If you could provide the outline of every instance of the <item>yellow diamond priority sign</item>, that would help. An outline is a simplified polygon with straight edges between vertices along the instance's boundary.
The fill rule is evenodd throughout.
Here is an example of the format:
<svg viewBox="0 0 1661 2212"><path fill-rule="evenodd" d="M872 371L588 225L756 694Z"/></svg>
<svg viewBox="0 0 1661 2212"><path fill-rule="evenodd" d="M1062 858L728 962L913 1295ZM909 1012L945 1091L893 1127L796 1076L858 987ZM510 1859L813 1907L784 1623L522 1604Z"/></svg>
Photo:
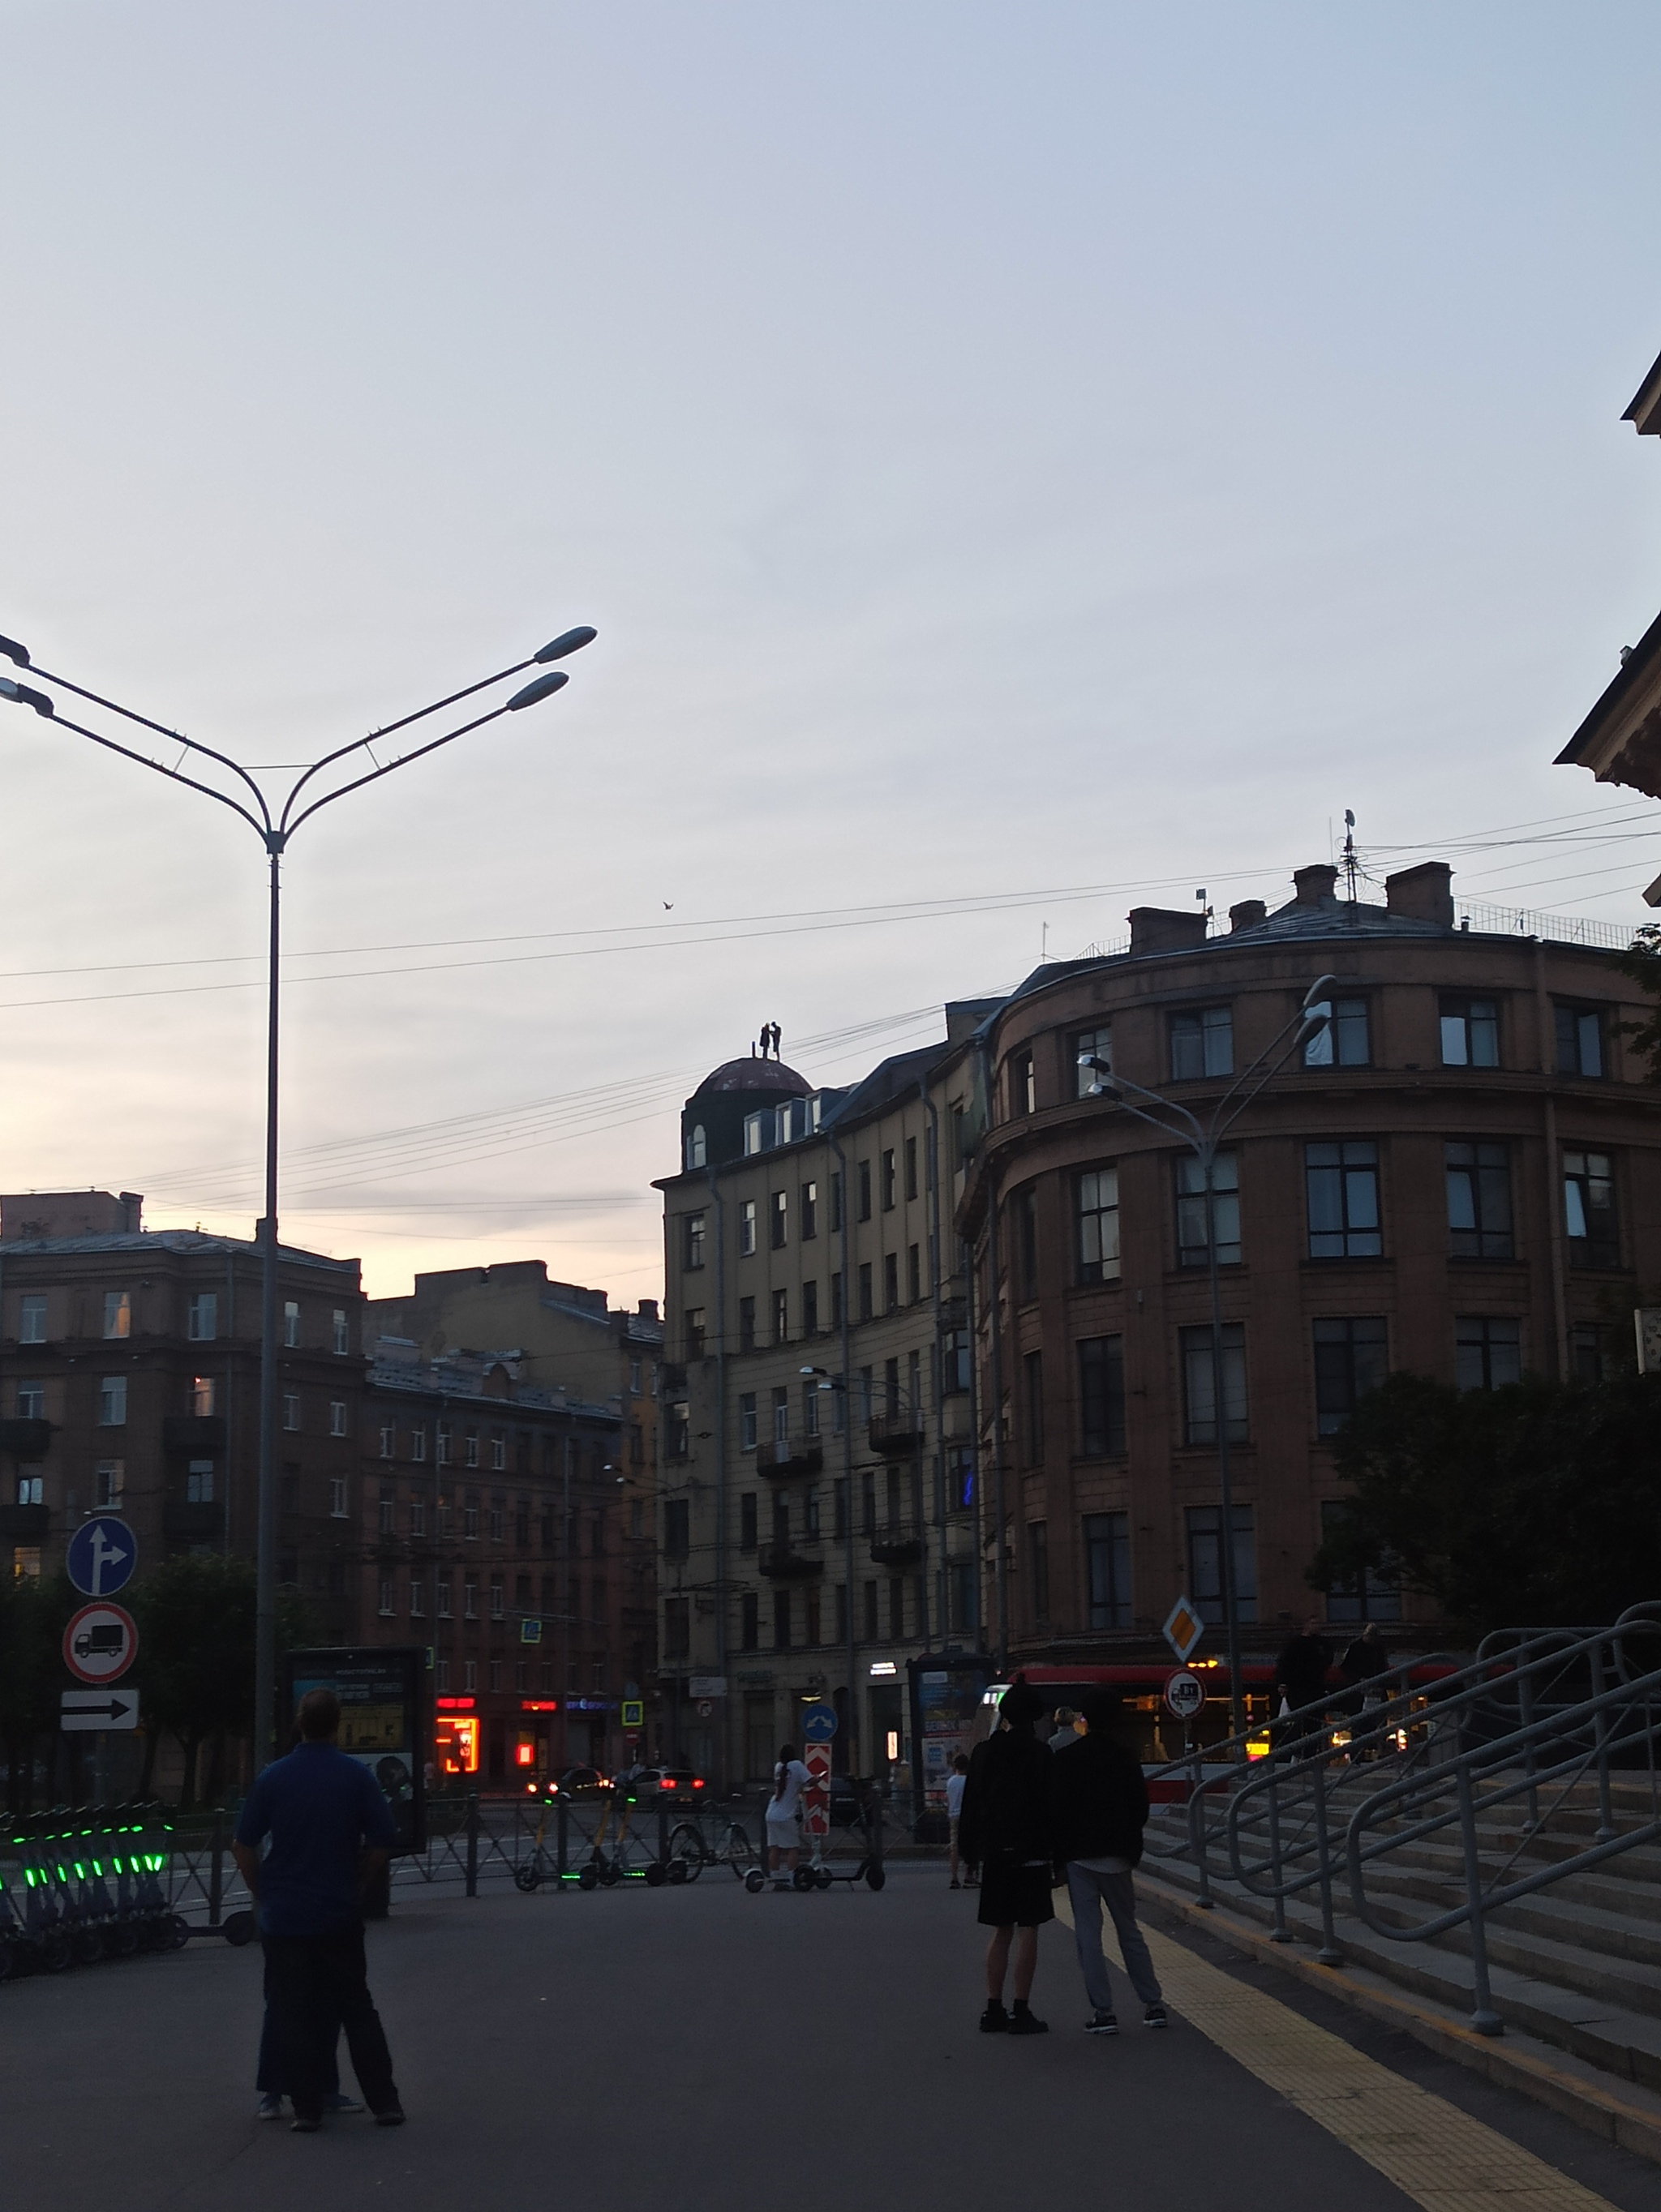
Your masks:
<svg viewBox="0 0 1661 2212"><path fill-rule="evenodd" d="M1185 1663L1200 1644L1204 1632L1204 1625L1189 1598L1185 1595L1178 1598L1163 1625L1163 1633L1179 1661Z"/></svg>

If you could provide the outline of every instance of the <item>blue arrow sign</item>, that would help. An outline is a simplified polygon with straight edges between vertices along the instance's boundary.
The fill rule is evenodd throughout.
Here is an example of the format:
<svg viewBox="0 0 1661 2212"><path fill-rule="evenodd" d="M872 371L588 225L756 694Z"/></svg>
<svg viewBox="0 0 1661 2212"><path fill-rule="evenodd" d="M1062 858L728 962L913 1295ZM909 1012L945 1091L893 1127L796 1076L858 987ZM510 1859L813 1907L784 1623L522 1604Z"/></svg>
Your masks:
<svg viewBox="0 0 1661 2212"><path fill-rule="evenodd" d="M829 1742L837 1731L837 1719L834 1708L823 1705L815 1705L804 1709L801 1717L801 1727L804 1741L809 1743Z"/></svg>
<svg viewBox="0 0 1661 2212"><path fill-rule="evenodd" d="M75 1532L67 1547L64 1568L74 1588L93 1598L107 1597L122 1589L131 1579L136 1568L137 1546L133 1534L124 1520L101 1515L82 1523Z"/></svg>

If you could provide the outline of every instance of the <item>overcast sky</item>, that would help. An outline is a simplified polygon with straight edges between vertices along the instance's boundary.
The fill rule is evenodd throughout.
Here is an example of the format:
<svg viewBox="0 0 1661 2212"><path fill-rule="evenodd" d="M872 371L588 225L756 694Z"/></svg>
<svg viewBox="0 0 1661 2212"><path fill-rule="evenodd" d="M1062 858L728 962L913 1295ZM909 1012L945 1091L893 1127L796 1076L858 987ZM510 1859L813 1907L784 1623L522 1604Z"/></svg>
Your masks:
<svg viewBox="0 0 1661 2212"><path fill-rule="evenodd" d="M289 865L286 1236L364 1261L372 1292L405 1287L412 1269L530 1255L629 1301L660 1289L656 1176L673 1170L679 1098L771 1018L809 1079L833 1084L940 1030L940 1006L1122 933L1129 905L1283 896L1351 807L1372 870L1441 853L1467 898L1632 922L1661 860L1657 811L1550 762L1661 602L1658 454L1618 418L1661 343L1653 243L1656 22L1652 7L883 4L137 4L0 3L7 90L0 143L0 624L45 665L252 763L300 763L508 664L575 621L599 627L564 694L345 800L301 831ZM0 712L0 1188L94 1185L145 1191L149 1221L247 1230L259 1200L263 853L233 816L14 707Z"/></svg>

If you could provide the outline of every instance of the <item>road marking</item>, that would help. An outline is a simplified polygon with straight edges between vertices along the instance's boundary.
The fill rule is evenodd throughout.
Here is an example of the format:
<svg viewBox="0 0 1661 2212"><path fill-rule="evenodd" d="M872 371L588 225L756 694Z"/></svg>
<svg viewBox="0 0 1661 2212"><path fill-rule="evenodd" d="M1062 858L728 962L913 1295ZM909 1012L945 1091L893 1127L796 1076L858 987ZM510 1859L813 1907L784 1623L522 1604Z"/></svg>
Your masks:
<svg viewBox="0 0 1661 2212"><path fill-rule="evenodd" d="M1429 2091L1395 2074L1265 1992L1236 1980L1154 1929L1143 1928L1165 1998L1174 2009L1220 2049L1375 2168L1427 2212L1613 2212L1606 2200ZM1070 1905L1063 1890L1054 1897L1059 1917L1071 1929Z"/></svg>

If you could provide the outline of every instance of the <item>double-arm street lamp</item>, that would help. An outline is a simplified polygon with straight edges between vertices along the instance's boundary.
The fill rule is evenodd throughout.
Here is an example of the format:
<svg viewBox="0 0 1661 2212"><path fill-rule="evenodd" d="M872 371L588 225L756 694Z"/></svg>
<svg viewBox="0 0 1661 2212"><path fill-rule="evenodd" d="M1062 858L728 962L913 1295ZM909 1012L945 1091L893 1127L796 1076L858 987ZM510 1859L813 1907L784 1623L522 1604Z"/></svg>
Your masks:
<svg viewBox="0 0 1661 2212"><path fill-rule="evenodd" d="M1211 1316L1212 1411L1218 1455L1220 1522L1218 1539L1219 1582L1225 1620L1230 1686L1231 1734L1238 1737L1245 1732L1245 1707L1242 1679L1237 1582L1234 1570L1232 1482L1217 1237L1215 1168L1220 1146L1238 1117L1296 1054L1328 1025L1330 1006L1323 1001L1337 980L1328 974L1311 984L1298 1011L1227 1090L1203 1123L1187 1107L1116 1073L1109 1063L1089 1054L1080 1054L1078 1065L1094 1077L1086 1095L1107 1098L1144 1123L1189 1146L1198 1164L1203 1188Z"/></svg>
<svg viewBox="0 0 1661 2212"><path fill-rule="evenodd" d="M257 1601L253 1763L256 1772L271 1755L276 1702L276 1459L279 1388L277 1173L279 1046L280 862L298 827L323 807L500 717L538 704L568 684L567 672L554 668L525 684L501 704L445 733L383 761L374 748L395 734L529 669L562 659L594 640L596 630L584 624L567 630L527 658L328 754L305 768L281 800L270 800L249 771L233 759L35 665L23 645L0 635L0 655L36 678L164 738L181 750L171 765L67 718L51 696L15 678L0 677L0 699L24 707L113 752L219 802L247 823L262 842L268 857L269 905L264 1213L257 1231L263 1263L258 1474ZM183 771L193 756L227 772L240 788L228 793ZM326 789L313 781L360 751L372 766Z"/></svg>

